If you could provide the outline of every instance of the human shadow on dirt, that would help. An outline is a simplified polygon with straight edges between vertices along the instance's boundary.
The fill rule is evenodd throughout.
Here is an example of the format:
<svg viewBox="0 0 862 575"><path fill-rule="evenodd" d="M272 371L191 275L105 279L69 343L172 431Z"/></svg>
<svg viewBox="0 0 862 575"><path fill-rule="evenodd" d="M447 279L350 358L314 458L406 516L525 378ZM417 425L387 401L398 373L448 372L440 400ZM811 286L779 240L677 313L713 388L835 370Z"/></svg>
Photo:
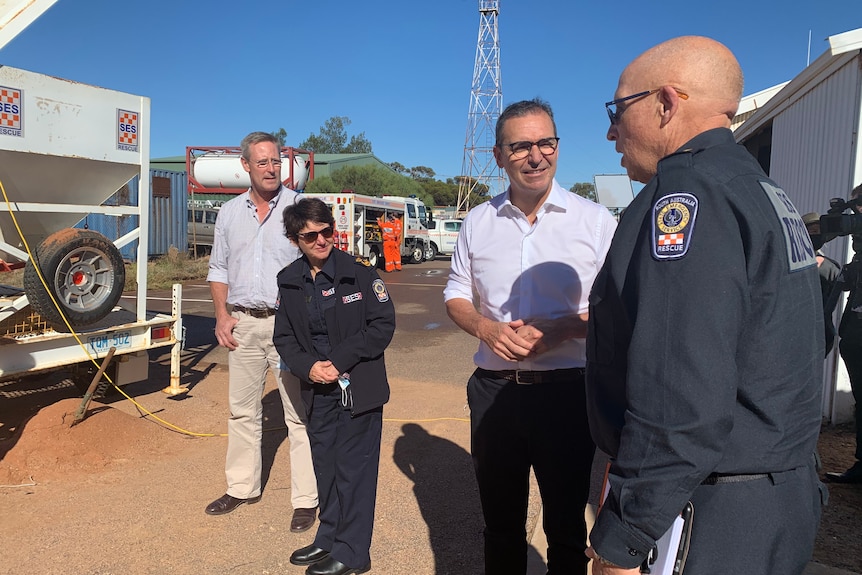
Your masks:
<svg viewBox="0 0 862 575"><path fill-rule="evenodd" d="M277 388L268 392L262 399L263 411L263 418L262 459L261 486L265 490L274 463L275 457L281 445L287 438L287 429L284 417L284 413L280 395ZM288 452L282 455L289 458Z"/></svg>
<svg viewBox="0 0 862 575"><path fill-rule="evenodd" d="M431 547L435 563L434 575L460 575L464 573L481 573L483 569L483 521L478 489L473 470L471 454L450 440L429 434L421 425L409 423L402 426L403 435L395 441L393 459L395 464L414 484L413 490L423 518L428 528ZM529 560L541 559L536 549L529 545Z"/></svg>

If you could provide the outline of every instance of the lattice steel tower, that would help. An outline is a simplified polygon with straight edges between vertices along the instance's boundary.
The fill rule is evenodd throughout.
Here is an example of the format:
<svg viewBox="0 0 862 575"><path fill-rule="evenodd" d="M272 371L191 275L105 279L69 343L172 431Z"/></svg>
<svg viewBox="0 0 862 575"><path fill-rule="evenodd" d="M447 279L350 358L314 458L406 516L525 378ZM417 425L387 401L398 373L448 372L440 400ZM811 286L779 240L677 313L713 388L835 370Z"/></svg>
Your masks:
<svg viewBox="0 0 862 575"><path fill-rule="evenodd" d="M503 172L496 164L493 154L496 122L502 110L502 94L500 70L500 51L498 31L499 0L478 0L480 21L463 159L456 212L460 214L469 210L469 196L480 183L488 187L490 195L494 196L504 191L506 182Z"/></svg>

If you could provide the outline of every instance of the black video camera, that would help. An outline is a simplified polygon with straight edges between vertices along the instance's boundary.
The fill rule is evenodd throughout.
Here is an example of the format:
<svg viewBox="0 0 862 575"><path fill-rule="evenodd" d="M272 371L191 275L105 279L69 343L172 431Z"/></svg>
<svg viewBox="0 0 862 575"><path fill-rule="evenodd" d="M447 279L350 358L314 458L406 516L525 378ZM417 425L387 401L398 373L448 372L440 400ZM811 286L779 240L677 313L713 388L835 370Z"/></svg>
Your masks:
<svg viewBox="0 0 862 575"><path fill-rule="evenodd" d="M827 213L820 218L820 246L837 237L858 234L862 234L862 213L858 213L854 208L862 205L862 195L846 201L841 198L831 198L830 203L830 208Z"/></svg>

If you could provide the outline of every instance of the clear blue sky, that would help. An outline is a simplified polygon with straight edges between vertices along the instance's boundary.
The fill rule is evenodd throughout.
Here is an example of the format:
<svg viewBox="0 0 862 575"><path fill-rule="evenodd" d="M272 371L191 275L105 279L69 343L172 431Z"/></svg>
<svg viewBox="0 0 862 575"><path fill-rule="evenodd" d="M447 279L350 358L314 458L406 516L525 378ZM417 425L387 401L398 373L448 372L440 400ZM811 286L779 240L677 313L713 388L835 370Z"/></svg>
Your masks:
<svg viewBox="0 0 862 575"><path fill-rule="evenodd" d="M132 3L113 0L60 0L0 52L1 64L149 97L152 101L151 157L184 156L186 146L234 146L248 131L286 129L288 145L298 145L333 116L349 117L348 136L363 132L381 161L433 168L440 180L461 173L479 22L477 0L323 0L299 2L290 0L227 1L153 0ZM859 0L816 2L759 2L732 0L717 3L671 0L659 3L643 1L501 0L499 22L503 103L540 96L553 105L562 144L557 180L567 188L576 182L592 181L593 175L621 173L618 156L605 137L607 117L602 104L613 97L619 73L628 62L650 46L676 35L706 35L725 43L738 57L746 77L746 95L794 78L806 65L810 30L812 62L828 48L826 37L862 26L862 5Z"/></svg>

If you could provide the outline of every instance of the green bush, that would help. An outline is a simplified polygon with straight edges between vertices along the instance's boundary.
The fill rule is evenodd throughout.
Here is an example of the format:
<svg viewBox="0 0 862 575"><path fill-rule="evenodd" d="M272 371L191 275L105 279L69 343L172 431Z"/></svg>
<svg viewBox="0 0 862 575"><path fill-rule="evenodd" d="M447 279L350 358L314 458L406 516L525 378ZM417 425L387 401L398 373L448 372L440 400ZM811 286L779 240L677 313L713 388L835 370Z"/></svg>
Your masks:
<svg viewBox="0 0 862 575"><path fill-rule="evenodd" d="M172 246L166 254L147 263L148 286L149 290L162 289L170 289L173 284L193 280L205 281L208 270L209 256L194 258ZM127 263L126 268L126 278L125 291L135 291L137 287L137 267L135 263Z"/></svg>

